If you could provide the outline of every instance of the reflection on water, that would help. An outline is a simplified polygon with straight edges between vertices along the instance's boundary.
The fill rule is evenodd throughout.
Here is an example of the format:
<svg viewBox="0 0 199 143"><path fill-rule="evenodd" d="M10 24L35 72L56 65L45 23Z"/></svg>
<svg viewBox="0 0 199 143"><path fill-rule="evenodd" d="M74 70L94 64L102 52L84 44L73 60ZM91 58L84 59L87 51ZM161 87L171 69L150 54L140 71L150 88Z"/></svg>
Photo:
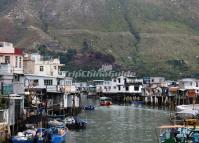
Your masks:
<svg viewBox="0 0 199 143"><path fill-rule="evenodd" d="M169 122L168 120L169 112L164 110L156 109L149 107L137 107L133 105L126 106L122 105L115 105L108 107L103 107L97 106L96 111L84 111L79 115L83 118L87 120L88 126L86 130L74 131L70 131L67 143L157 143L157 136L155 130L156 127L162 124L168 124ZM84 103L95 104L99 104L95 100L89 99L83 99Z"/></svg>

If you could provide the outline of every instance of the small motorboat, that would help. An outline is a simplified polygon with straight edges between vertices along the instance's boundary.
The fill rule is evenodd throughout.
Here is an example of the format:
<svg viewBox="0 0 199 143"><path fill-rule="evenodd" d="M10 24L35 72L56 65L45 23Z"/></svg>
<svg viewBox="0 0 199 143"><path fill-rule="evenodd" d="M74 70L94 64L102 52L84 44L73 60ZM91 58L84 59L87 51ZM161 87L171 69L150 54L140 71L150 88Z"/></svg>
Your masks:
<svg viewBox="0 0 199 143"><path fill-rule="evenodd" d="M95 110L95 106L93 105L86 105L82 108L85 110Z"/></svg>
<svg viewBox="0 0 199 143"><path fill-rule="evenodd" d="M144 101L132 101L131 103L135 105L144 105Z"/></svg>
<svg viewBox="0 0 199 143"><path fill-rule="evenodd" d="M65 126L55 126L57 127L52 127L48 129L46 133L46 137L44 142L47 143L64 143L66 141L66 137L68 130Z"/></svg>
<svg viewBox="0 0 199 143"><path fill-rule="evenodd" d="M100 106L108 106L112 105L112 99L108 97L100 97Z"/></svg>
<svg viewBox="0 0 199 143"><path fill-rule="evenodd" d="M62 121L60 120L62 119L53 119L49 121L48 122L48 126L49 128L59 126L64 126L64 122Z"/></svg>
<svg viewBox="0 0 199 143"><path fill-rule="evenodd" d="M87 122L83 120L78 117L69 117L65 119L65 123L67 128L71 130L72 129L85 129L87 125Z"/></svg>
<svg viewBox="0 0 199 143"><path fill-rule="evenodd" d="M17 136L15 136L11 138L12 142L13 143L43 143L45 137L43 136L45 136L44 133L45 129L43 128L40 128L36 129L29 129L23 132L18 132Z"/></svg>

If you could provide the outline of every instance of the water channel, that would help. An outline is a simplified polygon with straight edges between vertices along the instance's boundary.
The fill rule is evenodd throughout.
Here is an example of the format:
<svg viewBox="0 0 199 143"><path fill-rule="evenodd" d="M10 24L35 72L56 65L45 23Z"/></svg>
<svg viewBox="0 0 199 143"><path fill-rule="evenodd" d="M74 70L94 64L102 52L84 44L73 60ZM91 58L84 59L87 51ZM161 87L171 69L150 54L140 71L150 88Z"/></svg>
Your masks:
<svg viewBox="0 0 199 143"><path fill-rule="evenodd" d="M92 99L88 99L84 98L83 101L84 104L94 104L97 106L95 111L83 111L79 116L85 119L88 123L87 129L78 131L70 131L67 143L158 143L157 136L155 129L159 126L163 124L170 124L168 119L169 115L169 111L167 110L160 109L147 106L125 105L119 105L115 104L109 107L103 107L99 106L98 100Z"/></svg>

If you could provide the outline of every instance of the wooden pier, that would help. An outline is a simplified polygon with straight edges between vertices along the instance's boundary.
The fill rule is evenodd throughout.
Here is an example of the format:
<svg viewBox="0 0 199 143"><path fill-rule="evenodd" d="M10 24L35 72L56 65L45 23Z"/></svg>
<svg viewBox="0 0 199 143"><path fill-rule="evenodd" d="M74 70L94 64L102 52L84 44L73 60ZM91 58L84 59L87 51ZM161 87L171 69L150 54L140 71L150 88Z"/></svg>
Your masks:
<svg viewBox="0 0 199 143"><path fill-rule="evenodd" d="M144 96L140 94L136 94L118 93L97 93L96 97L97 96L101 97L103 96L112 98L113 102L120 103L133 103L135 101L142 103L146 104L144 105L159 106L171 106L175 108L175 106L185 104L192 104L193 100L194 99L189 97L183 96L150 96ZM197 98L196 99L198 102L199 100L198 98Z"/></svg>

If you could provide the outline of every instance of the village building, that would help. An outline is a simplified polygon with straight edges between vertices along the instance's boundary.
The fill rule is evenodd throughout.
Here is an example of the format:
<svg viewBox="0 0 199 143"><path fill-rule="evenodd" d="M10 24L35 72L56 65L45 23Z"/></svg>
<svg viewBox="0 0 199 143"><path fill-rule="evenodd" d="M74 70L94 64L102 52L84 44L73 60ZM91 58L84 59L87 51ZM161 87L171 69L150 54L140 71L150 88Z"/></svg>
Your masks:
<svg viewBox="0 0 199 143"><path fill-rule="evenodd" d="M0 63L3 64L8 64L10 69L12 73L19 74L23 74L23 53L21 49L15 48L14 48L12 43L4 42L0 42Z"/></svg>
<svg viewBox="0 0 199 143"><path fill-rule="evenodd" d="M191 78L185 78L180 80L179 81L179 88L180 88L179 90L180 94L183 94L183 96L194 97L196 97L198 95L199 91L199 89L198 80Z"/></svg>
<svg viewBox="0 0 199 143"><path fill-rule="evenodd" d="M20 121L22 120L24 108L24 85L23 64L23 53L22 49L14 48L12 43L4 42L0 42L0 93L1 105L4 107L0 107L0 122L4 124L4 123L8 125L8 127L12 127Z"/></svg>
<svg viewBox="0 0 199 143"><path fill-rule="evenodd" d="M113 93L123 93L135 95L141 95L142 91L143 80L141 79L137 79L134 77L130 77L121 76L114 78L109 81L103 81L103 84L100 84L96 86L97 92L108 93L112 94Z"/></svg>
<svg viewBox="0 0 199 143"><path fill-rule="evenodd" d="M65 77L66 75L65 71L61 71L61 69L64 65L65 64L61 64L59 59L53 59L49 57L43 57L39 54L35 53L33 54L26 54L24 57L24 65L25 85L25 89L27 94L31 94L33 92L31 91L36 91L37 98L35 95L31 95L32 104L37 104L36 101L39 103L46 104L45 106L47 106L48 110L48 114L52 114L57 111L62 110L62 111L71 106L69 103L73 104L72 103L73 98L71 97L78 98L69 94L74 93L76 94L76 89L74 85L72 84L72 80L73 79ZM76 106L79 106L79 99L76 103Z"/></svg>

